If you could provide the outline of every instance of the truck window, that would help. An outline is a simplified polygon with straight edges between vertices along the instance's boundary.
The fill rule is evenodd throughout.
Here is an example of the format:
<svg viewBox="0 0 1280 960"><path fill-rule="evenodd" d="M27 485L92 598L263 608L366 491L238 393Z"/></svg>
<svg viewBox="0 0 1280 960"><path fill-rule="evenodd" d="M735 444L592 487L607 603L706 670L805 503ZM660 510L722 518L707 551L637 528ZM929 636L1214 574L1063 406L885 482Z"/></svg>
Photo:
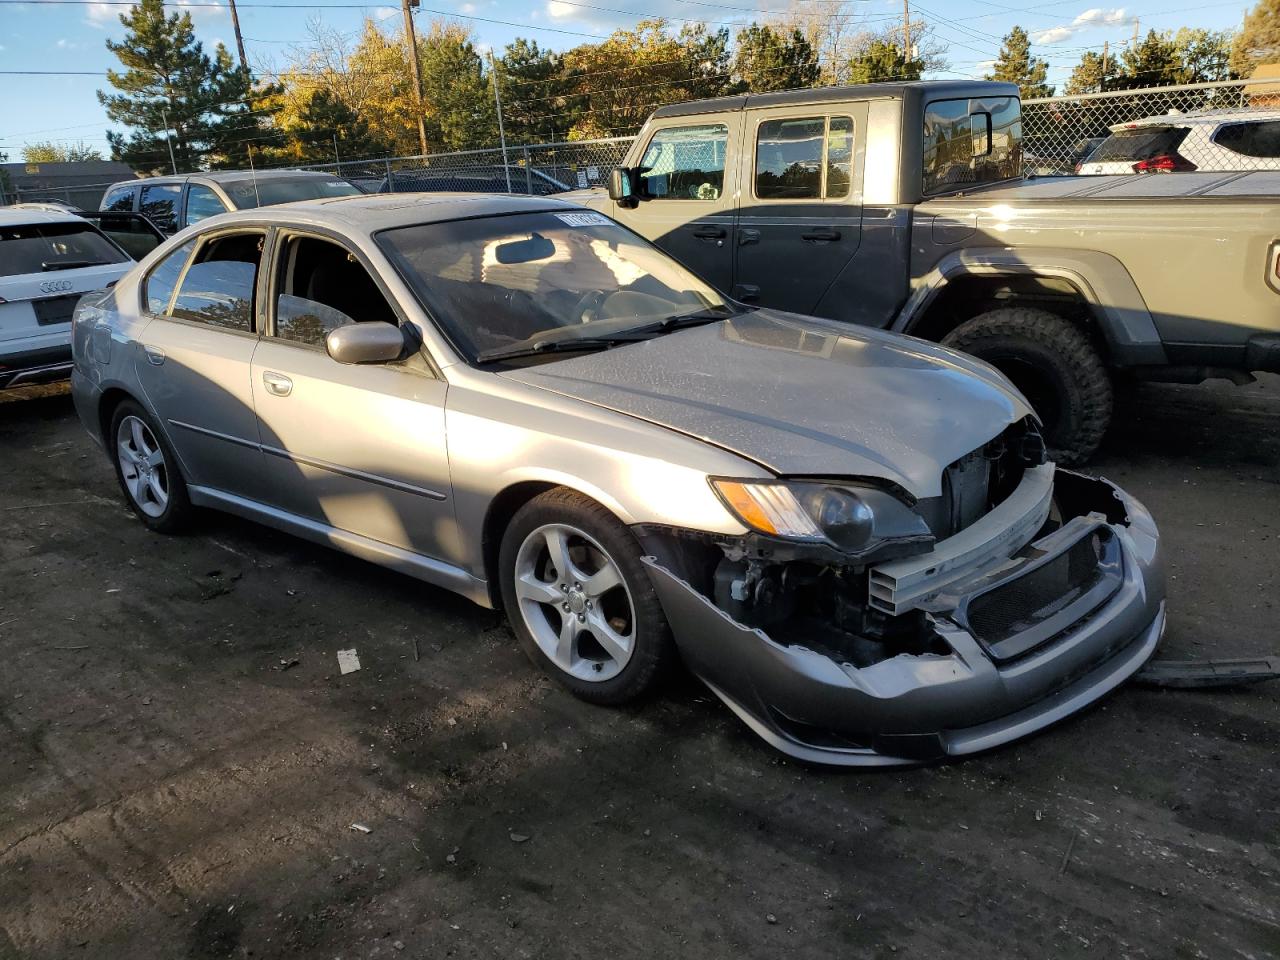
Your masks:
<svg viewBox="0 0 1280 960"><path fill-rule="evenodd" d="M131 186L112 189L106 196L101 205L101 210L119 212L131 212L133 208L133 193L135 189Z"/></svg>
<svg viewBox="0 0 1280 960"><path fill-rule="evenodd" d="M177 203L181 193L181 184L155 184L141 187L139 211L148 217L163 231L171 233L177 229L176 216Z"/></svg>
<svg viewBox="0 0 1280 960"><path fill-rule="evenodd" d="M661 129L655 132L641 161L641 166L648 169L641 174L645 191L651 199L681 200L718 200L723 190L725 159L728 131L725 124L702 124Z"/></svg>
<svg viewBox="0 0 1280 960"><path fill-rule="evenodd" d="M853 134L853 123L850 117L815 117L769 120L760 124L757 135L755 173L755 194L758 199L836 199L848 196L850 187Z"/></svg>
<svg viewBox="0 0 1280 960"><path fill-rule="evenodd" d="M186 221L187 225L193 224L211 216L227 212L226 206L216 194L207 186L193 183L189 185L186 210Z"/></svg>
<svg viewBox="0 0 1280 960"><path fill-rule="evenodd" d="M1022 163L1022 137L1020 103L1016 97L989 98L935 101L926 105L923 134L923 190L925 194L936 194L963 186L1001 181L1020 176ZM986 140L989 116L990 141Z"/></svg>

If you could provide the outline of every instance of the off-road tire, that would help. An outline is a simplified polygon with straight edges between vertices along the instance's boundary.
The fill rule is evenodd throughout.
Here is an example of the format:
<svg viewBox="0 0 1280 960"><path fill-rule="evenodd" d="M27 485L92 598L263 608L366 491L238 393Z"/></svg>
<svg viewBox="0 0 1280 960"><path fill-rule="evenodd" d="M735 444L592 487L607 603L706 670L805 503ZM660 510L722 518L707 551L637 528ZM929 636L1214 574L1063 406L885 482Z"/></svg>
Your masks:
<svg viewBox="0 0 1280 960"><path fill-rule="evenodd" d="M1066 466L1081 464L1096 452L1109 425L1113 407L1113 384L1098 352L1084 332L1069 321L1044 310L1022 307L996 309L971 319L958 326L942 340L943 344L982 359L999 369L1023 391L1044 423L1045 438L1051 458Z"/></svg>
<svg viewBox="0 0 1280 960"><path fill-rule="evenodd" d="M178 534L190 530L197 510L190 502L187 486L175 453L149 413L134 400L123 400L113 410L106 439L107 452L115 469L116 477L125 501L137 517L150 529L164 534ZM164 457L169 501L160 516L150 516L142 510L128 489L117 448L117 437L121 423L131 416L142 421L155 439Z"/></svg>
<svg viewBox="0 0 1280 960"><path fill-rule="evenodd" d="M549 490L528 502L515 514L504 533L499 552L499 577L504 608L509 622L526 655L579 698L597 704L613 706L633 701L652 691L670 671L678 659L668 621L643 562L640 545L630 530L602 505L573 490L561 487ZM603 547L618 568L629 592L635 621L632 655L619 674L605 681L585 681L560 669L536 643L521 613L514 583L518 551L530 534L548 524L565 524L580 529Z"/></svg>

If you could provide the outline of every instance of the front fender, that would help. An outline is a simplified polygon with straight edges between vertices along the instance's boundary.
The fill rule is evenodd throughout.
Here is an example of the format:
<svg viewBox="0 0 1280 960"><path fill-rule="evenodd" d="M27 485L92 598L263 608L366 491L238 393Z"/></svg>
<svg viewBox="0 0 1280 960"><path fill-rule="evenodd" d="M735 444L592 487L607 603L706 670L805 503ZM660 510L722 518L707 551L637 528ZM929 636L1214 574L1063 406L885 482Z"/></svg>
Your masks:
<svg viewBox="0 0 1280 960"><path fill-rule="evenodd" d="M1114 361L1126 366L1167 364L1168 360L1157 328L1140 291L1125 267L1119 260L1105 253L1053 248L971 248L954 251L941 258L931 271L916 283L912 294L890 329L911 334L949 283L966 276L996 277L1003 276L1049 277L1070 283L1093 309Z"/></svg>

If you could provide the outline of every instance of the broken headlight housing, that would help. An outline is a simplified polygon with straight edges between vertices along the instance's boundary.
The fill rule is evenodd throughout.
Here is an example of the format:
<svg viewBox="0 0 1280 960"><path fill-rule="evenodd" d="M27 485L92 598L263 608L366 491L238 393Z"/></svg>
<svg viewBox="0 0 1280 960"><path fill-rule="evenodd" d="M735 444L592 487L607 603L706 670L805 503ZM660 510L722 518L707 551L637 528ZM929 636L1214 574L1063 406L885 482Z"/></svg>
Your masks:
<svg viewBox="0 0 1280 960"><path fill-rule="evenodd" d="M934 539L924 519L891 493L873 486L819 481L766 481L711 478L711 484L722 501L734 516L754 532L788 540L824 543L843 553L861 557L876 552L889 543L928 544Z"/></svg>

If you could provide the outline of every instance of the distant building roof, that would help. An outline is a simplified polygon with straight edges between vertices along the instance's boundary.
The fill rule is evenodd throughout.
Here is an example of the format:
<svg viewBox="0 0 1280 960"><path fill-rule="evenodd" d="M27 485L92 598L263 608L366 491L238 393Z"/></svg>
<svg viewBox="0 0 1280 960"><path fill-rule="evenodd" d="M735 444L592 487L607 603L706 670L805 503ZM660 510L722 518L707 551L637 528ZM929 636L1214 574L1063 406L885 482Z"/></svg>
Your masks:
<svg viewBox="0 0 1280 960"><path fill-rule="evenodd" d="M0 168L6 172L14 189L26 191L109 183L136 176L129 165L121 162L104 160L98 161L32 163L21 162L0 164Z"/></svg>

